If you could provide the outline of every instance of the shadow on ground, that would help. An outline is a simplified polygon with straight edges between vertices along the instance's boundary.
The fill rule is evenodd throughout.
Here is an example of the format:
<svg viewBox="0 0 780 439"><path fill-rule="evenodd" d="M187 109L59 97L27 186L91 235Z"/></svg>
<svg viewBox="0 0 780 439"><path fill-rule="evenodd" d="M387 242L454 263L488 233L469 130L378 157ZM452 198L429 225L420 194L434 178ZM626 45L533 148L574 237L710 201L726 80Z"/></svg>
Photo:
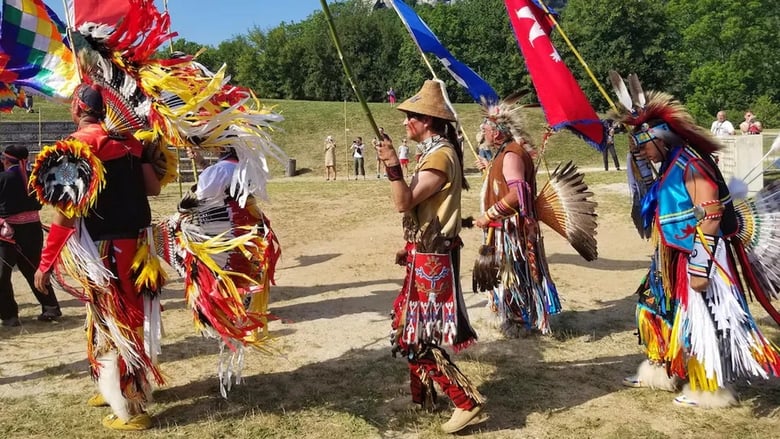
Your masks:
<svg viewBox="0 0 780 439"><path fill-rule="evenodd" d="M446 420L451 412L447 398L440 395L439 404L444 408L436 414L416 413L409 409L408 372L404 359L390 357L388 350L353 350L336 359L304 366L294 371L264 374L249 377L232 391L228 401L219 397L216 378L209 378L155 392L158 408L152 410L159 425L184 425L201 422L206 417L242 419L257 413L283 415L322 407L362 418L382 432L390 431L415 432ZM639 355L600 358L580 362L544 363L538 349L542 341L536 338L492 342L476 345L470 353L457 356L455 360L468 375L477 376L478 386L489 402L486 409L491 419L478 427L479 431L499 431L524 427L529 413L564 410L618 390L621 378L642 359ZM472 373L474 368L491 371L484 375Z"/></svg>
<svg viewBox="0 0 780 439"><path fill-rule="evenodd" d="M612 272L617 271L628 271L646 268L649 266L649 259L633 260L620 260L603 258L599 258L594 261L587 261L578 255L572 254L553 253L548 256L548 265L566 264L580 266L590 269L608 271Z"/></svg>

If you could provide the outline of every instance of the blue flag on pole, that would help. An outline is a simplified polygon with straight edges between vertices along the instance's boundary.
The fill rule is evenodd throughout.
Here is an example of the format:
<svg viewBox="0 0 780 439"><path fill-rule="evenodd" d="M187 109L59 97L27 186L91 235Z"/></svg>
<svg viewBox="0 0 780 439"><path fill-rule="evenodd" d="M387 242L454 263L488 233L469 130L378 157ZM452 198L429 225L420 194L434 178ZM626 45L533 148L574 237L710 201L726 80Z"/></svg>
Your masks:
<svg viewBox="0 0 780 439"><path fill-rule="evenodd" d="M441 43L435 35L410 6L401 1L389 0L421 51L430 53L436 56L459 84L464 87L476 102L484 100L489 103L493 103L499 100L498 96L490 85L470 68L456 59Z"/></svg>

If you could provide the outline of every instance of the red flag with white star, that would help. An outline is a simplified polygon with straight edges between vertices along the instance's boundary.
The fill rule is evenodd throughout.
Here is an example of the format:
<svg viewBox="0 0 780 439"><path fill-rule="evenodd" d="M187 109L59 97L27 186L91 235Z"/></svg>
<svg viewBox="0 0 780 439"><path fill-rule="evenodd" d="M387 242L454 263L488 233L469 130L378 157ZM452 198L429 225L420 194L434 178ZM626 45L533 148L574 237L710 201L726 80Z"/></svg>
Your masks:
<svg viewBox="0 0 780 439"><path fill-rule="evenodd" d="M552 26L545 13L533 0L505 0L506 8L527 67L548 123L556 131L565 128L570 129L590 144L600 150L604 147L604 131L600 119L552 43L549 36Z"/></svg>

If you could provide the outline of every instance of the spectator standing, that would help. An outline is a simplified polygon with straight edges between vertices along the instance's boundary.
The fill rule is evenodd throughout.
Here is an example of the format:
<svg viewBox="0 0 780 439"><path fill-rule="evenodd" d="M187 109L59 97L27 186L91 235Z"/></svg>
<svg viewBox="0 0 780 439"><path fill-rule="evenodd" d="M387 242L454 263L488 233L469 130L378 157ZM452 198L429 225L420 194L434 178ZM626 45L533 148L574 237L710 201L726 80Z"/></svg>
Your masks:
<svg viewBox="0 0 780 439"><path fill-rule="evenodd" d="M759 134L763 131L763 127L761 123L757 120L755 116L751 111L746 111L744 118L745 119L740 125L741 133L754 135Z"/></svg>
<svg viewBox="0 0 780 439"><path fill-rule="evenodd" d="M608 171L608 154L611 154L616 170L620 171L619 161L617 155L614 142L614 134L619 125L619 123L610 119L604 119L602 122L606 131L605 144L605 148L602 152L603 156L603 162L605 171Z"/></svg>
<svg viewBox="0 0 780 439"><path fill-rule="evenodd" d="M324 148L325 156L325 165L326 181L330 181L331 170L332 172L334 182L336 179L336 164L335 143L334 138L330 135L326 137Z"/></svg>
<svg viewBox="0 0 780 439"><path fill-rule="evenodd" d="M408 176L409 150L407 143L407 139L405 137L399 147L398 154L400 164L404 170L405 176Z"/></svg>
<svg viewBox="0 0 780 439"><path fill-rule="evenodd" d="M714 135L718 137L729 136L735 134L735 130L731 122L726 119L726 112L722 110L717 113L715 122L714 120L709 131Z"/></svg>
<svg viewBox="0 0 780 439"><path fill-rule="evenodd" d="M353 154L354 164L354 168L356 180L358 179L358 175L363 176L364 181L365 179L364 154L364 150L365 146L362 141L362 137L357 137L353 143L351 147Z"/></svg>
<svg viewBox="0 0 780 439"><path fill-rule="evenodd" d="M396 102L396 94L392 86L386 93L388 98L388 101L391 106L395 106Z"/></svg>
<svg viewBox="0 0 780 439"><path fill-rule="evenodd" d="M40 261L43 244L43 231L39 216L40 204L29 192L27 188L28 183L27 164L28 152L27 147L12 145L7 147L0 157L4 170L0 175L0 222L8 231L13 230L13 236L0 237L0 318L3 326L19 326L18 305L14 298L12 279L12 270L15 265L25 278L42 308L42 312L37 318L41 321L55 320L62 315L59 304L51 285L47 285L44 290L38 290L34 284L34 275Z"/></svg>

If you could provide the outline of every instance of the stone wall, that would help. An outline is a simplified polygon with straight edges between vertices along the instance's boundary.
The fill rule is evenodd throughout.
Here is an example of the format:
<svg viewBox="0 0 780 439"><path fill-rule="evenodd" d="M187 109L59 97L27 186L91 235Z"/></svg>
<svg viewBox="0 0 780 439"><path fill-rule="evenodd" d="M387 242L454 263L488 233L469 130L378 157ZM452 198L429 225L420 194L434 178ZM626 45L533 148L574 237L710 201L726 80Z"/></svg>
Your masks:
<svg viewBox="0 0 780 439"><path fill-rule="evenodd" d="M76 129L76 125L72 122L64 121L58 122L4 122L0 123L0 149L4 150L7 145L16 144L26 146L31 152L33 156L40 150L42 146L52 144L70 134Z"/></svg>

